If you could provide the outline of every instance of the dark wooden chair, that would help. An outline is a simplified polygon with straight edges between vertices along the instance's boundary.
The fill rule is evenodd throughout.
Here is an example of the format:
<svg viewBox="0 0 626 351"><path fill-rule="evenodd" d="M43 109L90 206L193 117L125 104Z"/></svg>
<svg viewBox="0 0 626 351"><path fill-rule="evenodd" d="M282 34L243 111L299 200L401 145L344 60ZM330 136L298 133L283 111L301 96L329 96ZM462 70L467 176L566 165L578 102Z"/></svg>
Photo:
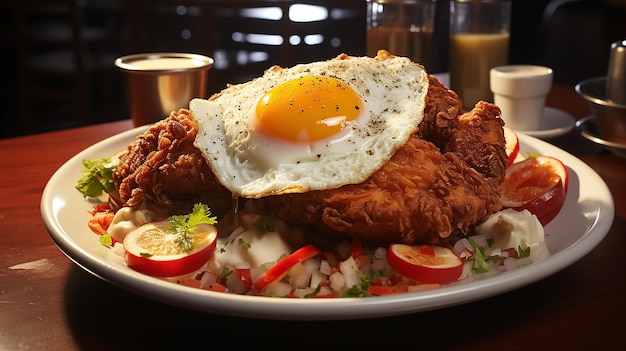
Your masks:
<svg viewBox="0 0 626 351"><path fill-rule="evenodd" d="M610 10L605 1L551 0L545 8L538 33L536 53L538 63L554 68L554 81L572 85L582 80L593 77L606 75L610 46L616 35L610 28L612 22Z"/></svg>
<svg viewBox="0 0 626 351"><path fill-rule="evenodd" d="M130 37L129 53L164 51L178 51L198 53L213 57L215 61L214 69L209 73L209 94L221 90L229 83L237 84L263 74L264 70L273 65L290 66L295 64L331 58L343 52L354 55L363 55L365 50L365 3L347 0L325 1L290 1L286 0L268 1L213 1L191 0L180 1L166 0L136 0L126 2L126 16Z"/></svg>
<svg viewBox="0 0 626 351"><path fill-rule="evenodd" d="M103 28L85 26L84 9L76 0L37 0L21 1L14 0L10 5L13 28L16 36L14 53L18 79L19 101L19 133L23 134L63 128L93 123L92 91L94 72L107 67L113 67L113 55L107 56L92 47L109 38L110 33Z"/></svg>

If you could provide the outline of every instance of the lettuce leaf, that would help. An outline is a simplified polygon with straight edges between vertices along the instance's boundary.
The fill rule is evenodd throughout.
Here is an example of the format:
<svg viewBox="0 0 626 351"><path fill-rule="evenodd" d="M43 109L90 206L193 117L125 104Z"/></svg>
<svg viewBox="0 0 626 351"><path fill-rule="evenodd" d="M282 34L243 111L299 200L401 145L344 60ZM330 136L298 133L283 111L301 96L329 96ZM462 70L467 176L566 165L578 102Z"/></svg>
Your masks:
<svg viewBox="0 0 626 351"><path fill-rule="evenodd" d="M82 171L83 177L76 182L75 188L79 191L86 197L98 197L104 192L114 191L115 187L112 174L117 166L116 164L112 163L109 157L95 159L83 160L84 169Z"/></svg>

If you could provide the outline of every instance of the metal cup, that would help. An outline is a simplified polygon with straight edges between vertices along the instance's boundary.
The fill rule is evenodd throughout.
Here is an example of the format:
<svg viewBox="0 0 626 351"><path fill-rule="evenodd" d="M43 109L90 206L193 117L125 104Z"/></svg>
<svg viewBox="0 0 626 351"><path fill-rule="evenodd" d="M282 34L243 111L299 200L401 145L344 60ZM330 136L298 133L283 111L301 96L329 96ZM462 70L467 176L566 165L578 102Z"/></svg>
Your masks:
<svg viewBox="0 0 626 351"><path fill-rule="evenodd" d="M607 98L606 83L608 77L595 77L579 82L575 87L576 92L585 99L593 114L597 123L601 137L606 141L626 147L626 104L619 104Z"/></svg>
<svg viewBox="0 0 626 351"><path fill-rule="evenodd" d="M189 101L194 98L205 98L208 71L213 65L213 59L202 55L183 53L141 53L121 57L115 60L115 65L127 73L128 93L133 125L138 126L154 123L168 116L172 111L176 111L182 108L188 108Z"/></svg>

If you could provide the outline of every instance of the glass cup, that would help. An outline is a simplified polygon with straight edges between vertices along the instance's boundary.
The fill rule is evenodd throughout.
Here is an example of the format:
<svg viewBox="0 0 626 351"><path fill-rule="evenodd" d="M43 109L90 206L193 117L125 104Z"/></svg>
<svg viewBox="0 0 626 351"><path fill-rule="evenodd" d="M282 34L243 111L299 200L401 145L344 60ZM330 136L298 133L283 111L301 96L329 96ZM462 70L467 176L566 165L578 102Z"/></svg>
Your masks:
<svg viewBox="0 0 626 351"><path fill-rule="evenodd" d="M135 127L153 123L165 118L172 112L189 106L189 101L194 98L205 98L208 71L213 65L213 59L202 55L183 53L141 53L121 57L115 60L115 65L127 73L128 93L132 120Z"/></svg>
<svg viewBox="0 0 626 351"><path fill-rule="evenodd" d="M376 56L377 50L384 49L397 56L405 56L422 65L428 70L431 65L433 53L433 38L435 15L435 0L367 0L367 56Z"/></svg>
<svg viewBox="0 0 626 351"><path fill-rule="evenodd" d="M490 72L490 84L494 97L494 102L501 110L501 116L506 126L512 129L523 131L533 131L541 128L546 96L551 90L553 75L553 70L548 67L533 65L506 65L492 68Z"/></svg>
<svg viewBox="0 0 626 351"><path fill-rule="evenodd" d="M450 88L456 92L463 101L464 108L468 110L481 100L493 103L493 96L490 90L490 72L491 68L508 64L509 39L510 33L511 0L451 0L450 5L450 27L449 60Z"/></svg>

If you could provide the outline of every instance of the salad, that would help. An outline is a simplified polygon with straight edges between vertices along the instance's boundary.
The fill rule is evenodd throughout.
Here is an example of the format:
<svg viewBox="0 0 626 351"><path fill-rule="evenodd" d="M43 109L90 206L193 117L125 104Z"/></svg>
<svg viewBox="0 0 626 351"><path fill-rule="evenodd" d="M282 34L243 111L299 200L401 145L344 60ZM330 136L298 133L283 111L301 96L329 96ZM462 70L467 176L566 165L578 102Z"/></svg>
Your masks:
<svg viewBox="0 0 626 351"><path fill-rule="evenodd" d="M510 162L502 191L503 209L475 228L475 235L459 240L451 247L393 244L388 247L369 247L357 240L336 242L315 236L293 227L267 213L254 200L248 201L236 216L234 225L219 224L206 204L198 203L189 214L165 217L157 209L143 208L139 210L126 207L113 211L109 206L106 194L113 189L110 174L117 164L114 158L84 161L85 172L75 186L87 197L98 197L100 202L91 209L92 217L88 224L92 231L100 235L100 242L122 257L130 268L142 273L191 287L227 293L281 297L310 298L367 297L426 290L452 284L460 284L521 267L546 258L549 254L544 242L543 227L556 216L564 201L567 190L567 168L557 159L547 156L530 155L520 158L517 137L505 128Z"/></svg>

